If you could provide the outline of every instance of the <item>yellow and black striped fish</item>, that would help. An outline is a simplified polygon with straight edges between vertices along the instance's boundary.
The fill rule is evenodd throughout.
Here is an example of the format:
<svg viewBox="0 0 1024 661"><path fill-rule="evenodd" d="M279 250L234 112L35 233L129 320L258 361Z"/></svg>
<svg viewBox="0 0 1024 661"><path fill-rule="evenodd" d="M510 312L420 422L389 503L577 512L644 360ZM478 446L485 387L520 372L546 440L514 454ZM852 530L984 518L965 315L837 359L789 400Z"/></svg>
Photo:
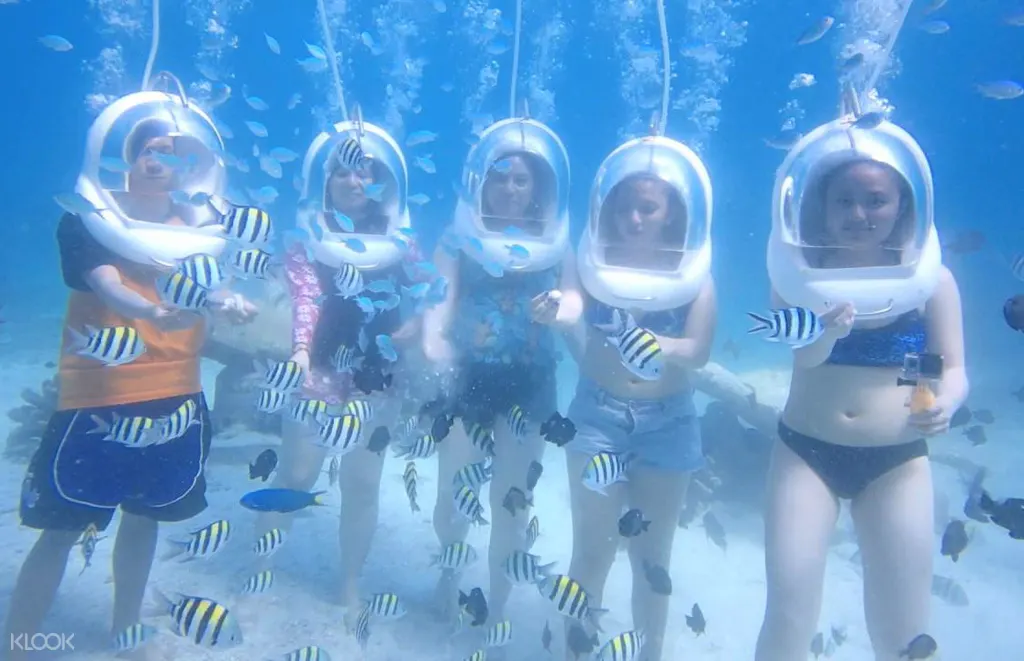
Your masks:
<svg viewBox="0 0 1024 661"><path fill-rule="evenodd" d="M598 619L606 610L590 608L588 594L578 582L567 575L553 574L538 583L538 588L541 594L555 605L559 613L565 616L577 619L582 622L589 622L597 631L601 631Z"/></svg>
<svg viewBox="0 0 1024 661"><path fill-rule="evenodd" d="M511 621L506 619L496 623L490 627L485 638L485 645L488 647L501 647L509 644L512 640L512 626Z"/></svg>
<svg viewBox="0 0 1024 661"><path fill-rule="evenodd" d="M489 456L481 461L468 464L462 467L456 474L453 479L453 486L465 485L475 489L491 480L493 471L492 470L493 459Z"/></svg>
<svg viewBox="0 0 1024 661"><path fill-rule="evenodd" d="M412 512L419 512L420 508L417 502L417 480L418 474L414 462L408 461L403 474L403 480L407 496L409 501Z"/></svg>
<svg viewBox="0 0 1024 661"><path fill-rule="evenodd" d="M130 363L140 357L146 350L145 344L140 334L135 328L128 326L111 326L98 329L86 325L87 336L72 329L68 329L73 339L68 351L89 357L102 362L109 366L118 366Z"/></svg>
<svg viewBox="0 0 1024 661"><path fill-rule="evenodd" d="M441 553L433 557L432 564L448 570L456 571L460 571L473 564L478 560L478 553L472 546L465 542L453 542L442 549Z"/></svg>
<svg viewBox="0 0 1024 661"><path fill-rule="evenodd" d="M357 416L350 414L344 414L339 416L329 416L326 422L321 427L319 431L319 439L324 446L344 454L356 448L361 438L362 424Z"/></svg>
<svg viewBox="0 0 1024 661"><path fill-rule="evenodd" d="M521 440L526 436L527 428L527 420L526 415L522 408L517 405L513 405L507 415L507 424L510 431L517 440Z"/></svg>
<svg viewBox="0 0 1024 661"><path fill-rule="evenodd" d="M185 434L190 427L199 423L198 408L195 400L190 398L184 401L173 413L164 419L160 431L160 438L162 442L167 442L179 438Z"/></svg>
<svg viewBox="0 0 1024 661"><path fill-rule="evenodd" d="M533 516L528 525L526 532L526 545L525 550L529 551L536 541L540 534L539 521L537 516Z"/></svg>
<svg viewBox="0 0 1024 661"><path fill-rule="evenodd" d="M160 440L156 433L156 420L143 416L121 417L116 413L112 413L112 423L107 422L95 414L91 416L94 426L92 433L105 433L104 440L117 442L130 447L140 447L150 445Z"/></svg>
<svg viewBox="0 0 1024 661"><path fill-rule="evenodd" d="M274 575L272 570L264 570L253 575L247 580L242 589L242 594L258 594L266 592L272 587L274 580Z"/></svg>
<svg viewBox="0 0 1024 661"><path fill-rule="evenodd" d="M178 264L178 271L207 290L219 288L224 278L223 272L217 258L207 254L200 254L188 256Z"/></svg>
<svg viewBox="0 0 1024 661"><path fill-rule="evenodd" d="M494 456L494 434L492 430L476 423L464 424L464 429L473 446L490 456Z"/></svg>
<svg viewBox="0 0 1024 661"><path fill-rule="evenodd" d="M609 334L608 340L618 351L623 364L633 375L645 380L656 380L660 378L664 361L663 353L657 338L649 331L638 326L630 313L612 309L613 319L611 325L596 325L597 328Z"/></svg>
<svg viewBox="0 0 1024 661"><path fill-rule="evenodd" d="M285 655L282 661L331 661L330 656L326 650L314 645L310 645L295 650Z"/></svg>
<svg viewBox="0 0 1024 661"><path fill-rule="evenodd" d="M263 210L253 207L234 207L221 219L221 223L229 240L254 246L260 246L269 243L273 237L273 229L270 216Z"/></svg>
<svg viewBox="0 0 1024 661"><path fill-rule="evenodd" d="M195 311L200 311L206 308L208 301L208 290L204 288L197 282L180 271L177 271L157 278L157 287L161 301L166 305L177 308Z"/></svg>
<svg viewBox="0 0 1024 661"><path fill-rule="evenodd" d="M164 561L182 555L186 555L186 560L208 557L221 550L230 538L231 528L229 521L225 520L218 520L200 529L193 531L188 540L167 540L171 547L163 557Z"/></svg>
<svg viewBox="0 0 1024 661"><path fill-rule="evenodd" d="M488 521L483 518L483 507L475 491L471 488L465 485L461 485L455 491L453 497L456 510L471 522L480 525L488 525Z"/></svg>
<svg viewBox="0 0 1024 661"><path fill-rule="evenodd" d="M157 628L140 622L131 625L120 632L114 637L113 646L114 650L121 652L131 651L139 648L150 641L158 632Z"/></svg>
<svg viewBox="0 0 1024 661"><path fill-rule="evenodd" d="M597 661L635 661L640 658L646 640L644 632L632 630L618 634L607 642L598 653Z"/></svg>
<svg viewBox="0 0 1024 661"><path fill-rule="evenodd" d="M241 278L255 277L261 279L266 279L271 264L272 254L258 248L236 250L231 256L229 262L231 270Z"/></svg>
<svg viewBox="0 0 1024 661"><path fill-rule="evenodd" d="M156 590L154 595L162 609L169 613L174 623L174 630L179 636L189 639L195 644L208 647L227 648L242 644L242 633L237 620L225 606L213 600L202 597L177 594L173 600Z"/></svg>
<svg viewBox="0 0 1024 661"><path fill-rule="evenodd" d="M404 616L407 612L403 602L395 593L375 593L365 604L369 613L375 616L395 619Z"/></svg>
<svg viewBox="0 0 1024 661"><path fill-rule="evenodd" d="M256 555L267 557L271 556L278 550L285 540L285 531L279 528L273 528L265 533L258 539L254 545L254 551Z"/></svg>
<svg viewBox="0 0 1024 661"><path fill-rule="evenodd" d="M371 403L365 400L360 399L358 400L352 400L347 402L344 407L343 412L349 414L355 415L364 425L370 423L374 417L374 409Z"/></svg>

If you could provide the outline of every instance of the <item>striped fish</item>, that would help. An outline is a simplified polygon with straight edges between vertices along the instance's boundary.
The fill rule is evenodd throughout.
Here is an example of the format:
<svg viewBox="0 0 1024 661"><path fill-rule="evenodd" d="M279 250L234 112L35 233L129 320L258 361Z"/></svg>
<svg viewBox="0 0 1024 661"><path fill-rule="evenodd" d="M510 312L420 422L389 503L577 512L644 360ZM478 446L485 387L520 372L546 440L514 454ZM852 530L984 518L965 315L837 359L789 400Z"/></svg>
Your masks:
<svg viewBox="0 0 1024 661"><path fill-rule="evenodd" d="M768 314L763 316L750 312L746 313L757 323L748 333L765 333L764 338L769 341L785 343L795 348L799 348L812 344L823 334L824 330L822 323L816 314L807 308L799 307L792 307L770 310Z"/></svg>
<svg viewBox="0 0 1024 661"><path fill-rule="evenodd" d="M460 571L474 564L478 559L478 553L470 544L463 542L453 542L445 547L439 554L433 556L431 564L447 570L456 571Z"/></svg>
<svg viewBox="0 0 1024 661"><path fill-rule="evenodd" d="M438 445L432 434L426 433L420 435L416 440L410 443L398 444L394 444L394 456L409 459L426 459L432 457L437 451Z"/></svg>
<svg viewBox="0 0 1024 661"><path fill-rule="evenodd" d="M506 420L509 430L516 439L521 441L526 436L527 430L527 422L526 415L522 408L517 405L513 405L509 411Z"/></svg>
<svg viewBox="0 0 1024 661"><path fill-rule="evenodd" d="M361 439L362 424L356 416L349 414L345 414L338 416L329 416L326 422L321 427L319 431L320 444L336 451L343 455L349 452L357 447Z"/></svg>
<svg viewBox="0 0 1024 661"><path fill-rule="evenodd" d="M342 412L353 415L359 418L360 422L365 425L370 423L374 417L374 409L371 403L365 400L352 400L346 403Z"/></svg>
<svg viewBox="0 0 1024 661"><path fill-rule="evenodd" d="M263 366L256 364L257 372L262 368L264 372L263 383L262 387L282 392L287 394L299 389L302 385L305 376L303 368L296 361L288 360Z"/></svg>
<svg viewBox="0 0 1024 661"><path fill-rule="evenodd" d="M399 618L405 615L407 611L404 604L396 594L387 592L374 594L365 604L365 608L374 616L395 619Z"/></svg>
<svg viewBox="0 0 1024 661"><path fill-rule="evenodd" d="M537 516L533 516L530 521L526 530L526 543L525 548L528 552L536 541L540 534L539 521Z"/></svg>
<svg viewBox="0 0 1024 661"><path fill-rule="evenodd" d="M362 649L365 650L370 634L369 624L370 616L369 606L362 608L358 616L355 627L355 635L357 642Z"/></svg>
<svg viewBox="0 0 1024 661"><path fill-rule="evenodd" d="M335 161L336 165L349 170L359 170L364 167L366 160L366 155L362 148L359 140L353 137L349 136L339 145L335 155Z"/></svg>
<svg viewBox="0 0 1024 661"><path fill-rule="evenodd" d="M221 550L229 539L231 531L230 523L226 520L218 520L202 528L192 532L188 540L167 540L172 548L161 558L166 560L183 555L187 556L185 560L208 557Z"/></svg>
<svg viewBox="0 0 1024 661"><path fill-rule="evenodd" d="M523 585L536 583L549 575L556 563L541 565L539 556L522 551L516 549L506 559L504 565L505 575L513 585Z"/></svg>
<svg viewBox="0 0 1024 661"><path fill-rule="evenodd" d="M324 400L312 399L300 399L290 408L289 415L294 422L303 423L315 422L321 425L323 420L327 415L328 403Z"/></svg>
<svg viewBox="0 0 1024 661"><path fill-rule="evenodd" d="M509 644L512 640L512 626L510 620L505 620L494 623L486 633L485 644L488 647L501 647Z"/></svg>
<svg viewBox="0 0 1024 661"><path fill-rule="evenodd" d="M602 631L597 618L607 610L590 608L588 594L577 581L566 575L556 574L547 577L538 584L538 589L542 596L554 604L558 612L564 616L576 619L582 622L589 622L598 632Z"/></svg>
<svg viewBox="0 0 1024 661"><path fill-rule="evenodd" d="M95 426L91 433L105 433L104 440L117 442L130 447L143 447L156 443L159 439L155 432L157 423L154 419L142 416L122 417L116 413L112 413L112 422L109 423L95 415L90 416Z"/></svg>
<svg viewBox="0 0 1024 661"><path fill-rule="evenodd" d="M200 311L206 308L208 301L208 291L197 282L180 271L161 276L157 280L157 286L161 302L167 305L176 308L196 311Z"/></svg>
<svg viewBox="0 0 1024 661"><path fill-rule="evenodd" d="M486 661L487 657L485 650L481 649L473 652L470 656L465 658L464 661Z"/></svg>
<svg viewBox="0 0 1024 661"><path fill-rule="evenodd" d="M241 206L232 208L229 212L222 217L221 221L228 239L240 243L256 247L266 245L273 239L273 229L270 216L264 211L258 208Z"/></svg>
<svg viewBox="0 0 1024 661"><path fill-rule="evenodd" d="M170 615L174 623L174 631L180 636L188 639L195 644L213 648L229 648L242 644L242 633L237 620L225 606L213 600L203 597L184 595L177 595L173 601L159 592L154 593L160 604Z"/></svg>
<svg viewBox="0 0 1024 661"><path fill-rule="evenodd" d="M494 445L495 443L493 430L487 428L477 423L471 423L467 426L464 421L464 428L473 446L480 450L489 456L494 456Z"/></svg>
<svg viewBox="0 0 1024 661"><path fill-rule="evenodd" d="M490 480L493 472L492 467L493 461L492 457L488 456L484 460L463 466L455 475L453 479L453 486L465 485L473 489L476 489Z"/></svg>
<svg viewBox="0 0 1024 661"><path fill-rule="evenodd" d="M337 372L342 373L351 373L357 370L361 366L363 359L356 348L340 345L333 355L332 364Z"/></svg>
<svg viewBox="0 0 1024 661"><path fill-rule="evenodd" d="M194 399L189 398L184 401L172 414L164 418L160 430L160 436L161 442L168 442L181 437L187 432L190 427L199 423L198 407Z"/></svg>
<svg viewBox="0 0 1024 661"><path fill-rule="evenodd" d="M274 580L274 575L272 570L265 570L251 576L244 584L242 590L242 594L260 594L266 592L272 587Z"/></svg>
<svg viewBox="0 0 1024 661"><path fill-rule="evenodd" d="M483 518L483 507L475 491L467 486L464 485L457 488L453 495L453 499L456 510L465 517L469 521L478 525L487 525L488 521Z"/></svg>
<svg viewBox="0 0 1024 661"><path fill-rule="evenodd" d="M177 271L203 288L208 290L219 288L224 278L223 272L217 259L210 255L198 253L187 257L179 263Z"/></svg>
<svg viewBox="0 0 1024 661"><path fill-rule="evenodd" d="M336 272L333 280L336 290L337 295L347 299L358 295L365 289L365 283L360 269L349 263L344 263Z"/></svg>
<svg viewBox="0 0 1024 661"><path fill-rule="evenodd" d="M605 494L605 489L612 484L628 480L626 474L632 457L630 453L623 454L601 451L591 457L586 466L582 477L583 483L586 487L598 493Z"/></svg>
<svg viewBox="0 0 1024 661"><path fill-rule="evenodd" d="M262 535L255 543L253 549L255 554L262 557L268 557L274 554L285 541L285 531L279 528L273 528Z"/></svg>
<svg viewBox="0 0 1024 661"><path fill-rule="evenodd" d="M229 263L231 269L241 278L255 277L261 279L266 279L273 255L263 250L258 248L236 250L231 256Z"/></svg>
<svg viewBox="0 0 1024 661"><path fill-rule="evenodd" d="M403 474L403 480L407 496L409 501L412 512L419 512L420 508L417 502L417 479L418 475L414 461L408 461Z"/></svg>
<svg viewBox="0 0 1024 661"><path fill-rule="evenodd" d="M111 326L98 329L86 325L86 335L69 328L69 332L72 336L69 351L98 360L109 366L117 366L131 363L142 355L147 350L145 344L140 334L135 328L128 326Z"/></svg>
<svg viewBox="0 0 1024 661"><path fill-rule="evenodd" d="M644 380L656 380L660 378L664 361L662 349L653 333L638 326L630 313L612 309L612 324L594 325L597 329L608 334L607 341L615 347L619 353L621 361L630 373Z"/></svg>
<svg viewBox="0 0 1024 661"><path fill-rule="evenodd" d="M640 658L646 639L643 632L634 630L621 633L609 640L598 652L597 661L635 661Z"/></svg>
<svg viewBox="0 0 1024 661"><path fill-rule="evenodd" d="M114 637L113 644L114 651L123 652L135 650L151 640L158 632L158 628L140 622L129 626Z"/></svg>
<svg viewBox="0 0 1024 661"><path fill-rule="evenodd" d="M331 658L327 651L315 645L309 645L290 652L283 657L282 661L331 661Z"/></svg>
<svg viewBox="0 0 1024 661"><path fill-rule="evenodd" d="M286 406L288 401L288 395L282 392L275 390L261 390L258 396L257 403L257 410L263 413L270 414L278 412Z"/></svg>

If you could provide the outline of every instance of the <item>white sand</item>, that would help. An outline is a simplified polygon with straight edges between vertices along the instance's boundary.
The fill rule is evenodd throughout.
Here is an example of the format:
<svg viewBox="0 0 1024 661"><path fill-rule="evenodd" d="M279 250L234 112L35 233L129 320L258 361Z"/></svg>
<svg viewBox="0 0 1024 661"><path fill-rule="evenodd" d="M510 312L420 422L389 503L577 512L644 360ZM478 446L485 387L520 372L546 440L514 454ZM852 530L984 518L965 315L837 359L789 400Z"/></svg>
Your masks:
<svg viewBox="0 0 1024 661"><path fill-rule="evenodd" d="M247 642L240 648L216 653L190 646L168 633L157 643L179 659L253 660L275 658L303 644L318 644L328 649L335 660L361 659L358 650L343 628L335 596L339 575L337 559L337 492L330 493L330 506L297 520L290 538L274 560L278 580L271 594L242 603L236 593L253 568L248 532L255 517L236 503L249 486L244 466L210 465L209 510L193 522L166 527L163 536L179 535L222 516L236 524L235 539L222 554L205 562L157 564L152 583L164 590L206 595L236 604ZM699 525L678 532L672 575L675 591L666 659L750 660L760 623L764 596L762 534L758 515L715 510L730 535L727 554L709 543ZM403 621L375 624L366 659L404 661L461 660L475 648L480 632L451 638L445 627L431 617L435 571L427 566L435 544L430 518L436 477L435 462L419 462L421 514L411 515L401 482L402 461L389 459L385 472L380 527L362 585L366 593L393 589L406 599L411 612ZM1024 644L1024 575L1021 571L1024 543L1011 540L993 526L980 530L959 564L938 556L937 572L957 578L972 600L969 608L954 608L935 600L932 632L940 642L944 660L1017 659ZM100 542L91 568L79 577L82 560L73 554L56 606L44 626L45 631L75 631L78 650L70 658L86 660L108 658L106 633L111 607L110 565L111 539ZM855 549L849 544L836 547L829 566L821 628L846 624L850 640L832 657L840 661L871 660L861 612L860 579L848 559ZM567 481L562 453L552 448L545 458L546 470L536 495L542 532L534 551L566 570L571 547ZM19 527L15 506L25 466L9 464L0 476L0 613L7 613L16 573L36 533ZM509 609L516 631L508 659L541 659L540 635L549 606L532 588L518 588ZM629 625L629 569L622 553L609 580L605 604L611 611L603 622L611 634ZM11 363L9 357L0 380L0 400L10 409L22 387L37 385L48 373L38 364ZM993 437L983 456L995 472L992 481L1010 488L1020 470L994 461L997 447L1010 445L1015 439ZM754 372L742 375L770 402L787 379L778 373ZM685 628L683 617L697 600L708 619L708 634L697 639ZM938 486L956 504L964 493L951 469L936 469ZM463 578L463 587L487 586L483 560ZM486 529L475 529L469 539L485 557ZM961 438L948 441L962 448ZM571 380L571 366L562 375Z"/></svg>

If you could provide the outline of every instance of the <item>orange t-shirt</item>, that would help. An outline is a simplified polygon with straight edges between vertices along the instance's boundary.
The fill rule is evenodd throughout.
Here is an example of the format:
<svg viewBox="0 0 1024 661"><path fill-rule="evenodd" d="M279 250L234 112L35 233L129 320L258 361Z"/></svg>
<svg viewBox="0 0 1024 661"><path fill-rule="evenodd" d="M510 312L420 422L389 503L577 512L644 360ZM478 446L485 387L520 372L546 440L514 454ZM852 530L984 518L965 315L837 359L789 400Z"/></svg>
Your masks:
<svg viewBox="0 0 1024 661"><path fill-rule="evenodd" d="M119 271L123 284L152 302L160 302L155 283L159 274L156 270L127 262L102 246L90 235L79 217L69 214L61 219L57 233L64 279L71 290L65 318L59 367L58 410L83 409L149 401L201 392L199 356L205 337L205 324L201 321L189 329L165 332L146 321L126 319L109 308L89 289L84 276L99 266L112 265ZM96 329L118 325L131 326L138 330L147 350L132 363L111 367L98 360L76 353L71 329L87 337L89 333L87 326Z"/></svg>

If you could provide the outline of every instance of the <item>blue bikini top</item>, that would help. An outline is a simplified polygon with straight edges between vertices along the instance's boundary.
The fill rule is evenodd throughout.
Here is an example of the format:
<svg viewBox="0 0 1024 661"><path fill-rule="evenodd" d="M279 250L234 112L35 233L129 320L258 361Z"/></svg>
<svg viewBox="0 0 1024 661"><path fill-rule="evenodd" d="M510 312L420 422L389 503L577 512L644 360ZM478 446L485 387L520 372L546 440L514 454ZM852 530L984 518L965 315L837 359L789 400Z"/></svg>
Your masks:
<svg viewBox="0 0 1024 661"><path fill-rule="evenodd" d="M901 367L904 363L904 356L909 353L924 353L927 347L927 337L925 319L919 311L915 310L899 316L892 324L876 328L855 329L846 337L836 342L826 363L837 365L872 367Z"/></svg>
<svg viewBox="0 0 1024 661"><path fill-rule="evenodd" d="M658 335L669 337L682 337L691 305L681 307L670 310L646 313L636 321L638 325ZM583 291L584 303L584 318L589 325L607 325L613 322L613 308L597 300Z"/></svg>

